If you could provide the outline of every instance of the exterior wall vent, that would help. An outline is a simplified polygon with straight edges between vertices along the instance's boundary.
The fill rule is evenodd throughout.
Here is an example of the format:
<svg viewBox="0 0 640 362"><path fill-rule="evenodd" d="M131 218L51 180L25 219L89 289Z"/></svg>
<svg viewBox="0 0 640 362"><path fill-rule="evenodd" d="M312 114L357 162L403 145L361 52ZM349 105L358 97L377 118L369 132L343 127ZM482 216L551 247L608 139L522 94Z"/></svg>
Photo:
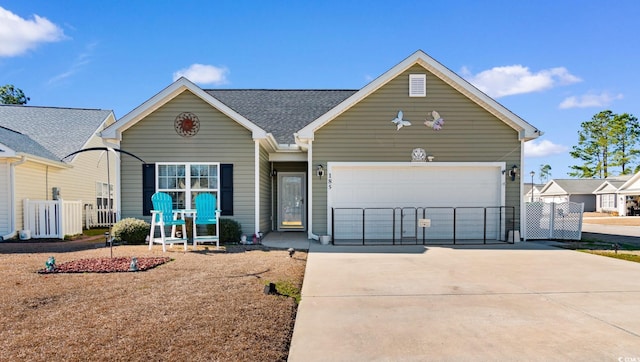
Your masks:
<svg viewBox="0 0 640 362"><path fill-rule="evenodd" d="M409 97L426 97L426 74L409 74Z"/></svg>

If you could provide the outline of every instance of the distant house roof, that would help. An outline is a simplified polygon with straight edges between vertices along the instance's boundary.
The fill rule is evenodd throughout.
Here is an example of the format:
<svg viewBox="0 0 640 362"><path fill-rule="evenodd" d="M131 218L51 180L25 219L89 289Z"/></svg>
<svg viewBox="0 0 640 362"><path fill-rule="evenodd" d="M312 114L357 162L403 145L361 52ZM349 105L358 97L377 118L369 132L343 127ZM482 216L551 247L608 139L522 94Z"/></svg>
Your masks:
<svg viewBox="0 0 640 362"><path fill-rule="evenodd" d="M0 126L5 128L0 137L0 143L6 144L15 141L20 138L27 143L14 150L57 161L69 154L82 148L92 135L96 133L109 116L113 114L110 110L42 107L15 105L0 105Z"/></svg>
<svg viewBox="0 0 640 362"><path fill-rule="evenodd" d="M553 179L545 185L541 192L544 195L570 195L591 194L602 184L603 180L601 179ZM554 191L549 190L555 185L553 189Z"/></svg>
<svg viewBox="0 0 640 362"><path fill-rule="evenodd" d="M294 133L307 125L358 91L356 90L229 90L217 90L204 90L209 94L260 127L270 132L279 144L295 144Z"/></svg>
<svg viewBox="0 0 640 362"><path fill-rule="evenodd" d="M526 194L531 192L532 188L532 184L530 183L523 183L523 194ZM545 184L533 184L533 188L538 191L543 187L544 187Z"/></svg>

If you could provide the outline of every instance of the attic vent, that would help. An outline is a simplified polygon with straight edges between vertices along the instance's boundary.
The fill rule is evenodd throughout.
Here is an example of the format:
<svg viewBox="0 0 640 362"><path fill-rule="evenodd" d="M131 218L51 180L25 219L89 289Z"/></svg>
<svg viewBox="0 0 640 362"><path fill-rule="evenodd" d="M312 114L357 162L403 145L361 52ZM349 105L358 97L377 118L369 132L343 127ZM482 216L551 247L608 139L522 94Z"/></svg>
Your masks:
<svg viewBox="0 0 640 362"><path fill-rule="evenodd" d="M426 74L409 74L409 97L426 97Z"/></svg>

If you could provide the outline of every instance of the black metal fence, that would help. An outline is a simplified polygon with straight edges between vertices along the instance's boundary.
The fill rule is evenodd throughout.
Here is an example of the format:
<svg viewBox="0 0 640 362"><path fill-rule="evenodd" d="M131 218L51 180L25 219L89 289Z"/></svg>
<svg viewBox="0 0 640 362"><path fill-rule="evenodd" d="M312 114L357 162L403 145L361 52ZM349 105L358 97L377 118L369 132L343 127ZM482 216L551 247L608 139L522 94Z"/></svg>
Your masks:
<svg viewBox="0 0 640 362"><path fill-rule="evenodd" d="M507 233L511 230L515 230L515 207L497 206L493 207L420 207L386 208L332 208L332 245L414 245L419 244L426 245L515 243L515 233Z"/></svg>

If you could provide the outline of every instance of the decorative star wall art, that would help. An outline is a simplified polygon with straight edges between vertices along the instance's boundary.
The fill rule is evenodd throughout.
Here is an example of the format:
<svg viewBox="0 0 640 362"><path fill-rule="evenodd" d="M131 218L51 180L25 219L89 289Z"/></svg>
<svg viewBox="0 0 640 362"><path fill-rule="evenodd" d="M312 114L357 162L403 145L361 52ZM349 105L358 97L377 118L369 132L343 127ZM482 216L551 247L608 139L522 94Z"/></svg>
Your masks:
<svg viewBox="0 0 640 362"><path fill-rule="evenodd" d="M438 112L434 110L435 111L432 111L430 115L429 114L424 122L425 126L432 128L432 129L437 131L442 129L444 123L444 119L440 116Z"/></svg>
<svg viewBox="0 0 640 362"><path fill-rule="evenodd" d="M398 131L399 130L403 127L406 126L411 126L411 123L407 120L403 119L403 114L402 110L399 110L396 118L394 118L391 122L395 123Z"/></svg>

